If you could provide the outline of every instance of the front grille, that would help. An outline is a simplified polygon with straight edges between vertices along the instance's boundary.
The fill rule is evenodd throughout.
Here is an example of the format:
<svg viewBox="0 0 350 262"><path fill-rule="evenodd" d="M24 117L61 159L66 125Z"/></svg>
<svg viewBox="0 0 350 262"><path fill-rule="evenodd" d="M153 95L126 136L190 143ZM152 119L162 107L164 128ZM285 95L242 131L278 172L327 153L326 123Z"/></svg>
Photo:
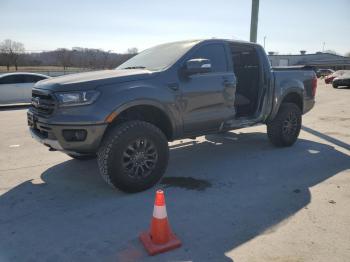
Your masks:
<svg viewBox="0 0 350 262"><path fill-rule="evenodd" d="M52 95L48 92L43 90L33 89L32 92L32 101L31 99L32 108L33 112L34 112L40 115L48 115L52 114L54 110L56 105L56 101Z"/></svg>

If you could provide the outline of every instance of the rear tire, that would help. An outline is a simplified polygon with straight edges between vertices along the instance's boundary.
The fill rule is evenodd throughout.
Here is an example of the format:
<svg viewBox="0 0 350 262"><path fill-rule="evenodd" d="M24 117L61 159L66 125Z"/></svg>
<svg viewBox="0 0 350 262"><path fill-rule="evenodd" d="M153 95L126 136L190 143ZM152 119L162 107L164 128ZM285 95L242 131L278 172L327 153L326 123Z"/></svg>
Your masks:
<svg viewBox="0 0 350 262"><path fill-rule="evenodd" d="M167 166L169 154L168 143L166 137L160 129L150 123L136 120L138 121L129 121L111 128L108 132L103 140L98 153L98 164L101 176L110 186L114 187L126 192L137 192L145 190L151 187L157 183L165 172Z"/></svg>
<svg viewBox="0 0 350 262"><path fill-rule="evenodd" d="M296 104L292 103L282 103L278 112L274 120L273 120L267 124L267 133L270 140L275 146L282 147L287 147L293 145L297 139L299 135L301 127L302 121L302 113L300 109Z"/></svg>
<svg viewBox="0 0 350 262"><path fill-rule="evenodd" d="M333 88L338 88L338 86L336 84L332 83Z"/></svg>

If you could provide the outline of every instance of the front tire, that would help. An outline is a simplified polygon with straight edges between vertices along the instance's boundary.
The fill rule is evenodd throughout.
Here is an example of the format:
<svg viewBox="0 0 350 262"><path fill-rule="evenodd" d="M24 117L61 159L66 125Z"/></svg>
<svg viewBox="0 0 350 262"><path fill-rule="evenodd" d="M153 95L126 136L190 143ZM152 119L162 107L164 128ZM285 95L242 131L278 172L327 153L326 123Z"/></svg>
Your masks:
<svg viewBox="0 0 350 262"><path fill-rule="evenodd" d="M106 135L98 152L98 164L101 176L111 186L126 192L137 192L145 190L151 187L157 183L165 172L167 166L169 154L167 139L161 130L155 126L149 123L141 121L128 121L110 129Z"/></svg>
<svg viewBox="0 0 350 262"><path fill-rule="evenodd" d="M282 147L287 147L293 145L297 139L299 135L301 127L302 121L302 113L300 109L296 104L292 103L282 103L278 112L274 120L273 120L267 124L267 133L270 140L275 146Z"/></svg>
<svg viewBox="0 0 350 262"><path fill-rule="evenodd" d="M336 84L332 83L333 88L338 88L338 86Z"/></svg>

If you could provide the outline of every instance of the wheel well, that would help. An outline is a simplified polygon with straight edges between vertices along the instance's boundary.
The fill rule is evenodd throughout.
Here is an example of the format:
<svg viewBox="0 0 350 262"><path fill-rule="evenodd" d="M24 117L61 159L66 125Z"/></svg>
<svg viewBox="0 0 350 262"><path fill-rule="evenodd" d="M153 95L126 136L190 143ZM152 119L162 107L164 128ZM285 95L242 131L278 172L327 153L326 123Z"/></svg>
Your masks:
<svg viewBox="0 0 350 262"><path fill-rule="evenodd" d="M137 106L134 106L123 111L119 114L111 124L113 126L129 120L140 120L151 123L159 128L165 135L169 141L172 140L173 135L173 131L171 122L167 115L160 109L154 106L146 105L141 105Z"/></svg>
<svg viewBox="0 0 350 262"><path fill-rule="evenodd" d="M293 103L297 105L299 107L302 112L303 110L303 101L300 95L296 93L291 93L289 94L283 98L282 103Z"/></svg>

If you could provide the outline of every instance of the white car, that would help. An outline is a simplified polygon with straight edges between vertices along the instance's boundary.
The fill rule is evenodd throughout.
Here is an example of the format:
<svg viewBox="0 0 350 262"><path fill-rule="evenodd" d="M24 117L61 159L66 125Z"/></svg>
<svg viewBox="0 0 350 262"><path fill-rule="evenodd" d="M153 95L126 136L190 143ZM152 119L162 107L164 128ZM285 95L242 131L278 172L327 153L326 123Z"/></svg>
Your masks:
<svg viewBox="0 0 350 262"><path fill-rule="evenodd" d="M42 80L49 78L49 76L33 73L8 73L0 75L0 105L20 104L25 103L31 103L32 89L35 83Z"/></svg>

